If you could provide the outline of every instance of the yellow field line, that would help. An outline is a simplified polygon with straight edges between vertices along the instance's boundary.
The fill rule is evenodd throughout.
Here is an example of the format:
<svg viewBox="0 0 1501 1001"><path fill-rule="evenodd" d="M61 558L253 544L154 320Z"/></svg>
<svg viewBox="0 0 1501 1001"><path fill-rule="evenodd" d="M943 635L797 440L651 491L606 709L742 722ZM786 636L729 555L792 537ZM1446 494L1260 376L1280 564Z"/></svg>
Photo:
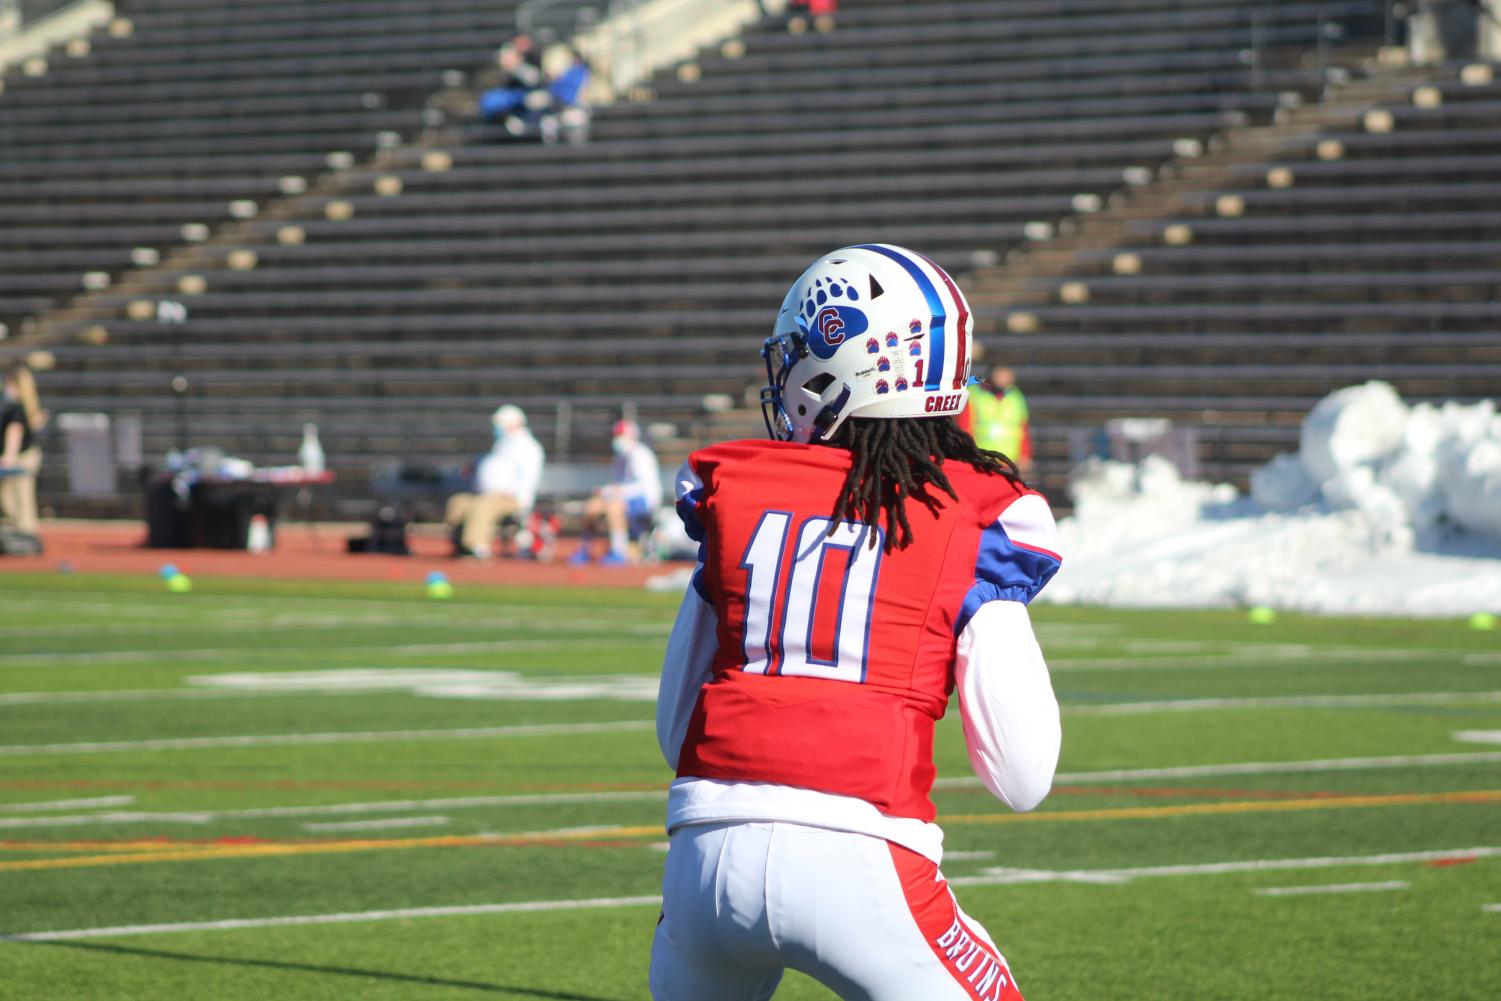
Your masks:
<svg viewBox="0 0 1501 1001"><path fill-rule="evenodd" d="M396 839L364 839L318 842L262 842L242 844L165 846L143 842L122 843L126 850L87 856L0 862L0 871L55 869L158 862L321 854L381 850L487 846L500 847L659 837L663 836L662 826L655 824L511 835L442 836ZM968 814L941 818L944 825L1129 820L1192 816L1363 808L1412 805L1501 802L1501 789L1452 792L1243 801L1013 814ZM58 842L53 848L62 852L81 842Z"/></svg>
<svg viewBox="0 0 1501 1001"><path fill-rule="evenodd" d="M1477 790L1440 793L1326 797L1283 800L1240 800L1224 802L1186 804L1156 807L1135 807L1015 814L975 814L940 817L943 825L1145 819L1185 816L1336 809L1444 803L1476 803L1501 802L1501 790Z"/></svg>
<svg viewBox="0 0 1501 1001"><path fill-rule="evenodd" d="M664 836L662 825L635 826L512 835L445 836L403 839L370 839L298 843L273 842L206 846L178 846L155 852L120 853L76 857L0 862L0 871L82 867L166 861L276 856L424 848L490 846L517 846L657 836Z"/></svg>
<svg viewBox="0 0 1501 1001"><path fill-rule="evenodd" d="M166 850L196 850L215 851L229 846L233 843L208 841L202 842L174 842L148 839L132 841L0 841L0 852L93 852L97 851L118 852L156 852Z"/></svg>

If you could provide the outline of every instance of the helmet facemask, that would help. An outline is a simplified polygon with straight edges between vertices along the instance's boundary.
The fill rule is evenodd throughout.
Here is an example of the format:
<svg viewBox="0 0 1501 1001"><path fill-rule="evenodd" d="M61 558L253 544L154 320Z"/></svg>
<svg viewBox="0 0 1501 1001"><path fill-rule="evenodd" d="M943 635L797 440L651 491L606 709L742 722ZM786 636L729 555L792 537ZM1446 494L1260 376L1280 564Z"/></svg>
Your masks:
<svg viewBox="0 0 1501 1001"><path fill-rule="evenodd" d="M795 439L796 427L786 409L784 391L791 369L799 359L807 354L806 340L798 333L778 332L764 340L761 353L765 363L767 374L767 384L761 388L760 399L762 414L769 436L775 440L790 441Z"/></svg>
<svg viewBox="0 0 1501 1001"><path fill-rule="evenodd" d="M761 389L762 414L769 434L774 440L812 442L821 441L839 422L839 417L850 398L850 388L825 371L813 371L803 365L804 372L793 374L799 362L809 354L807 337L799 330L774 334L763 342L762 355L766 363L768 384ZM799 418L814 413L813 421L795 420L788 408L796 408Z"/></svg>

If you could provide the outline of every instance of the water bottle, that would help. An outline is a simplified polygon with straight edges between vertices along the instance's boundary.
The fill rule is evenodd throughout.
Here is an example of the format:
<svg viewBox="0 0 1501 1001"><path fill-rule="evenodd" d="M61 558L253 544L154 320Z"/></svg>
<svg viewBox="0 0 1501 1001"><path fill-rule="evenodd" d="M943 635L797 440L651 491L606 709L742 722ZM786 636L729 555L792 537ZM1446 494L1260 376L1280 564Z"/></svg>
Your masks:
<svg viewBox="0 0 1501 1001"><path fill-rule="evenodd" d="M272 547L272 536L268 518L263 514L254 514L249 521L246 547L248 551L254 554L264 554L270 551Z"/></svg>
<svg viewBox="0 0 1501 1001"><path fill-rule="evenodd" d="M303 429L303 440L298 452L299 462L306 474L312 476L321 475L325 469L325 455L318 438L318 432L316 423L306 423Z"/></svg>

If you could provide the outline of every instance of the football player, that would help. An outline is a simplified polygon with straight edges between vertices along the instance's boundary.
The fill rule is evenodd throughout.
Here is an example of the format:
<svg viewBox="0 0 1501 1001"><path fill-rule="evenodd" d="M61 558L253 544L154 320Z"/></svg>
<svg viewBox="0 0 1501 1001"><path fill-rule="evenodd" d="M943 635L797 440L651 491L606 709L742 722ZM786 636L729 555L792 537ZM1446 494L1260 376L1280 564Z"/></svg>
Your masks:
<svg viewBox="0 0 1501 1001"><path fill-rule="evenodd" d="M970 365L970 311L954 281L929 259L901 247L863 244L822 256L793 283L763 350L769 383L761 395L771 441L732 441L694 452L679 474L679 513L700 547L700 561L668 642L659 694L656 726L662 752L677 774L669 793L663 913L654 940L649 986L656 1001L749 1001L771 997L786 967L803 971L847 999L879 1001L1016 1001L1021 997L1006 961L988 932L960 909L941 873L942 836L931 800L934 728L955 688L971 763L987 788L1016 811L1035 807L1050 789L1061 739L1057 702L1025 607L1058 569L1052 514L1042 496L1026 488L1007 456L981 450L953 421L966 405Z"/></svg>

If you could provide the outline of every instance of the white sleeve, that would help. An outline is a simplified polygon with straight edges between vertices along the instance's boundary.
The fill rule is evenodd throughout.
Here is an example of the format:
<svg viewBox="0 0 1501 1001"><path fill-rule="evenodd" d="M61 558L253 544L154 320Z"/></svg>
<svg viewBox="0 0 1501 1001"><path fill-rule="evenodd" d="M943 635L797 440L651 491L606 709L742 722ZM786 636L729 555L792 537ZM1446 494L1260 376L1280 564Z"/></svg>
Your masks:
<svg viewBox="0 0 1501 1001"><path fill-rule="evenodd" d="M987 789L1016 811L1027 811L1038 805L1050 790L1062 742L1059 710L1045 661L1036 640L1025 605L1017 601L999 600L985 603L972 616L959 636L956 649L956 680L965 739L972 766Z"/></svg>
<svg viewBox="0 0 1501 1001"><path fill-rule="evenodd" d="M651 508L659 507L662 499L659 467L654 453L644 444L638 443L627 456L621 484L621 494L625 499L640 498Z"/></svg>
<svg viewBox="0 0 1501 1001"><path fill-rule="evenodd" d="M511 456L503 450L489 452L481 459L476 468L475 475L476 491L481 494L513 493L515 488L515 471Z"/></svg>
<svg viewBox="0 0 1501 1001"><path fill-rule="evenodd" d="M656 713L656 729L660 749L669 766L676 770L680 752L701 687L709 680L713 659L717 650L717 617L713 606L701 596L696 585L687 588L667 645L659 688Z"/></svg>

